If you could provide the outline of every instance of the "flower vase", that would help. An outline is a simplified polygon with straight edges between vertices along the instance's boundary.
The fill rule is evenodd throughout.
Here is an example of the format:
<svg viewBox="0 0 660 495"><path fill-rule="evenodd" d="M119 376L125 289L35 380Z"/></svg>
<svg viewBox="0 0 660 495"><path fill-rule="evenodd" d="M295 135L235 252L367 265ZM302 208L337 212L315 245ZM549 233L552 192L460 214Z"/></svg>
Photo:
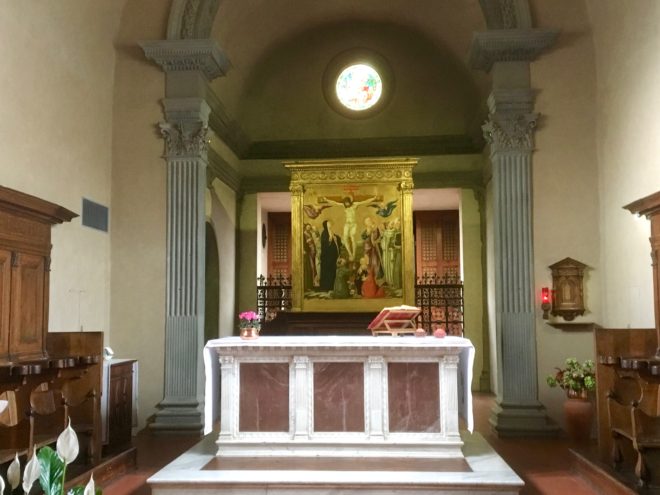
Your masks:
<svg viewBox="0 0 660 495"><path fill-rule="evenodd" d="M255 327L243 327L241 328L240 329L240 338L244 340L253 340L258 338L259 336L259 329Z"/></svg>
<svg viewBox="0 0 660 495"><path fill-rule="evenodd" d="M580 391L568 390L567 399L564 404L564 412L565 416L566 430L570 440L575 443L580 444L588 443L590 439L592 426L593 414L593 404L588 398L586 390Z"/></svg>

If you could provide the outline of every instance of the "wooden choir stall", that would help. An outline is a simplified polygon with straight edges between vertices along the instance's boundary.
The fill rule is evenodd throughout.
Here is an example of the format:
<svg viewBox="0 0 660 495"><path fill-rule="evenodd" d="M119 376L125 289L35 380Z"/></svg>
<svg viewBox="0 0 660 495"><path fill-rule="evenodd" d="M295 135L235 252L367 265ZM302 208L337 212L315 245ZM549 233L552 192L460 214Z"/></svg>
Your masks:
<svg viewBox="0 0 660 495"><path fill-rule="evenodd" d="M49 282L51 247L51 227L56 224L69 221L77 215L61 206L0 186L0 467L7 464L15 456L32 456L33 448L53 444L67 425L68 417L79 438L81 454L69 474L82 473L101 462L101 424L100 409L102 370L103 336L102 332L48 332Z"/></svg>
<svg viewBox="0 0 660 495"><path fill-rule="evenodd" d="M625 206L631 213L645 216L651 220L651 254L653 270L653 285L656 329L596 329L598 429L599 449L600 460L615 469L621 477L635 483L638 487L656 489L660 488L660 264L660 191Z"/></svg>

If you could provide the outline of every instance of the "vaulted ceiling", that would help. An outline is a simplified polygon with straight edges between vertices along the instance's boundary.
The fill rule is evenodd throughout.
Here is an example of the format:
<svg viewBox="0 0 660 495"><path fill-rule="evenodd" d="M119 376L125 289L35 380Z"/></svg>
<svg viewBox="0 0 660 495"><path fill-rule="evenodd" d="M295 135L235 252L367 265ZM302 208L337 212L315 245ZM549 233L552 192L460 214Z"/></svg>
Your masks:
<svg viewBox="0 0 660 495"><path fill-rule="evenodd" d="M480 125L483 121L489 83L486 75L469 69L466 62L473 32L487 29L478 0L365 0L358 2L351 0L224 0L220 4L212 29L212 37L217 40L233 65L227 75L214 81L213 88L232 119L236 121L251 144L247 158L295 158L318 155L404 154L414 152L427 155L473 152L481 147ZM384 58L393 74L391 99L378 114L364 119L348 118L334 111L324 97L322 83L324 72L338 54L356 48L371 50Z"/></svg>

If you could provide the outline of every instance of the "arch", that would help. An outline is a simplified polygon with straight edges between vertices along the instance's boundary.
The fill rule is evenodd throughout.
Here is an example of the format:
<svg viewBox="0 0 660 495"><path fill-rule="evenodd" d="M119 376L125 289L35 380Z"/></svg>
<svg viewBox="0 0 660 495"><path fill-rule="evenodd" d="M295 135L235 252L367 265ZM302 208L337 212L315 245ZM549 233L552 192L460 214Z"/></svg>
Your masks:
<svg viewBox="0 0 660 495"><path fill-rule="evenodd" d="M528 29L532 28L531 12L528 0L480 0L480 3L488 29L494 30L499 29Z"/></svg>
<svg viewBox="0 0 660 495"><path fill-rule="evenodd" d="M167 36L167 40L188 39L205 39L210 37L212 26L219 7L219 0L174 0L171 7L168 23Z"/></svg>
<svg viewBox="0 0 660 495"><path fill-rule="evenodd" d="M208 340L218 338L219 334L219 319L220 283L219 278L220 270L218 249L215 230L212 224L207 221L205 238L206 242L205 267L205 298L204 321L204 341Z"/></svg>

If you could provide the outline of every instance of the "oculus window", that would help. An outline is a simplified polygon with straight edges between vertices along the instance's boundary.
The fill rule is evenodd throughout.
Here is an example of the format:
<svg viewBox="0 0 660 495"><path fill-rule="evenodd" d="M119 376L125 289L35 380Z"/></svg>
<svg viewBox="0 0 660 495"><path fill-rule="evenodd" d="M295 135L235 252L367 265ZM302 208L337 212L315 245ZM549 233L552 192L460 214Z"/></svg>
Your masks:
<svg viewBox="0 0 660 495"><path fill-rule="evenodd" d="M322 78L322 89L325 100L334 111L343 116L350 119L362 119L369 118L382 111L386 107L394 92L395 85L392 71L385 58L371 50L364 48L355 48L340 53L330 60Z"/></svg>
<svg viewBox="0 0 660 495"><path fill-rule="evenodd" d="M355 64L349 66L342 70L337 79L336 84L336 94L338 99L341 104L350 110L359 112L366 110L372 107L380 100L383 90L383 84L380 76L374 68L366 64Z"/></svg>

